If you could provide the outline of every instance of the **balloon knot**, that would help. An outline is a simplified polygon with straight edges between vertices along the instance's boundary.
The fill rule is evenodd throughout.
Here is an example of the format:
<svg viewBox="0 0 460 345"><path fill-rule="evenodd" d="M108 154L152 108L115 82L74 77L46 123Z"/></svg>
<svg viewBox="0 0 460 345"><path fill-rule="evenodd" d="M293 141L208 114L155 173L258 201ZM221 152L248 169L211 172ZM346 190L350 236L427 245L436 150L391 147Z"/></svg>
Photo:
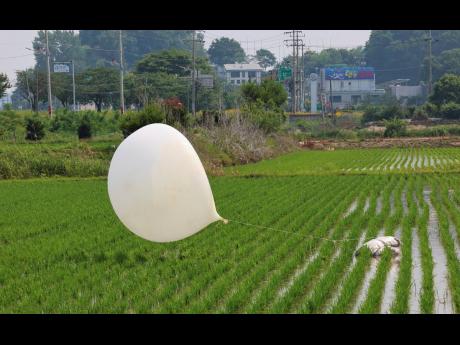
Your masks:
<svg viewBox="0 0 460 345"><path fill-rule="evenodd" d="M221 218L221 219L224 224L228 224L229 221L227 219Z"/></svg>

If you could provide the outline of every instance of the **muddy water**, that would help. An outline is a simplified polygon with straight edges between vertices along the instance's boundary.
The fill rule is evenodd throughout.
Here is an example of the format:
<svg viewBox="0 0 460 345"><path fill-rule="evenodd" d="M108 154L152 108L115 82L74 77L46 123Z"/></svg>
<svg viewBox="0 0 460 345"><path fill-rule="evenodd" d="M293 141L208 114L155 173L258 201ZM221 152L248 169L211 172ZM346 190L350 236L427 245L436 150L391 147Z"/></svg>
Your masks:
<svg viewBox="0 0 460 345"><path fill-rule="evenodd" d="M376 201L376 213L377 215L380 214L380 213L382 209L382 196L379 196Z"/></svg>
<svg viewBox="0 0 460 345"><path fill-rule="evenodd" d="M408 168L410 163L412 162L410 161L414 158L411 156L409 156L409 157L404 164L404 168L406 169Z"/></svg>
<svg viewBox="0 0 460 345"><path fill-rule="evenodd" d="M434 265L433 266L433 276L435 299L435 307L434 312L438 314L449 314L453 313L453 308L451 294L448 284L447 258L441 243L439 234L438 219L436 212L430 200L430 195L431 191L424 189L424 201L428 204L429 208L428 233L429 241L432 253Z"/></svg>
<svg viewBox="0 0 460 345"><path fill-rule="evenodd" d="M422 269L420 248L420 244L418 234L416 228L412 228L412 260L411 283L411 287L409 299L409 314L420 314L420 292L422 284Z"/></svg>
<svg viewBox="0 0 460 345"><path fill-rule="evenodd" d="M343 217L345 218L355 211L358 205L358 200L354 200L347 211L344 215Z"/></svg>
<svg viewBox="0 0 460 345"><path fill-rule="evenodd" d="M287 291L291 288L295 281L298 277L300 275L305 271L312 261L313 261L318 257L319 253L320 252L316 252L308 258L302 266L295 271L291 278L278 292L278 297L283 297Z"/></svg>
<svg viewBox="0 0 460 345"><path fill-rule="evenodd" d="M428 157L426 156L424 156L423 168L424 166L425 168L428 167Z"/></svg>
<svg viewBox="0 0 460 345"><path fill-rule="evenodd" d="M453 239L456 256L459 261L460 261L460 239L457 234L455 226L451 219L449 217L449 230L450 234Z"/></svg>
<svg viewBox="0 0 460 345"><path fill-rule="evenodd" d="M356 257L354 255L351 265L347 268L346 273L345 273L341 283L339 285L338 289L335 291L331 299L330 298L330 303L326 306L325 310L327 310L327 312L330 312L332 308L336 303L342 292L342 289L340 288L343 284L342 283L346 280L348 276L355 266L357 261ZM363 244L366 238L366 232L363 232L361 235L356 247L355 250L357 250L362 247Z"/></svg>
<svg viewBox="0 0 460 345"><path fill-rule="evenodd" d="M370 204L370 197L368 197L365 202L364 208L364 212L367 212L369 208Z"/></svg>
<svg viewBox="0 0 460 345"><path fill-rule="evenodd" d="M398 155L395 161L394 160L391 166L390 165L389 170L393 170L395 167L395 166L399 161L399 160L403 157L399 155L399 157Z"/></svg>
<svg viewBox="0 0 460 345"><path fill-rule="evenodd" d="M395 289L397 278L399 273L400 261L400 257L398 256L392 258L391 262L391 266L387 276L383 296L381 308L381 313L385 314L390 313L390 309L395 297ZM394 236L400 239L401 237L401 228L398 228ZM403 206L404 204L405 196L403 200Z"/></svg>
<svg viewBox="0 0 460 345"><path fill-rule="evenodd" d="M363 302L365 301L370 284L376 273L377 268L379 260L376 258L372 258L369 270L366 273L364 279L363 284L358 294L356 301L352 310L353 315L354 314L358 313L360 307ZM384 229L381 229L378 234L377 236L382 236L384 233Z"/></svg>

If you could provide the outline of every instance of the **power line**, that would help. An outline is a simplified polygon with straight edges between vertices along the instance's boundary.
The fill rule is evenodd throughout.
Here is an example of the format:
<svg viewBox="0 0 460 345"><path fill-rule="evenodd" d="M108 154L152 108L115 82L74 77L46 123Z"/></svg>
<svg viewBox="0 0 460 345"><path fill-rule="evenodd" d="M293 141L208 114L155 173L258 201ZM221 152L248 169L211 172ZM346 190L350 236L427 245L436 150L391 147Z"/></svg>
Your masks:
<svg viewBox="0 0 460 345"><path fill-rule="evenodd" d="M29 56L35 55L33 54L26 54L24 55L14 56L4 57L0 57L0 59L10 59L19 58Z"/></svg>

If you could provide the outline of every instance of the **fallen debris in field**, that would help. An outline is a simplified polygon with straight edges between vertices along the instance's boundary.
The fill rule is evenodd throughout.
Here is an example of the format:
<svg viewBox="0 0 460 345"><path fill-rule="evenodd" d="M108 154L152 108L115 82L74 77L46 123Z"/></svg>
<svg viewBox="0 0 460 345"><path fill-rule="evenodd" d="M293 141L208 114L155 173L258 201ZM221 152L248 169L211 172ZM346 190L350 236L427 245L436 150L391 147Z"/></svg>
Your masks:
<svg viewBox="0 0 460 345"><path fill-rule="evenodd" d="M364 243L364 245L355 252L355 256L358 256L360 253L362 248L367 247L371 252L373 257L380 256L385 248L386 247L392 251L394 256L398 256L400 253L400 240L393 236L381 236Z"/></svg>

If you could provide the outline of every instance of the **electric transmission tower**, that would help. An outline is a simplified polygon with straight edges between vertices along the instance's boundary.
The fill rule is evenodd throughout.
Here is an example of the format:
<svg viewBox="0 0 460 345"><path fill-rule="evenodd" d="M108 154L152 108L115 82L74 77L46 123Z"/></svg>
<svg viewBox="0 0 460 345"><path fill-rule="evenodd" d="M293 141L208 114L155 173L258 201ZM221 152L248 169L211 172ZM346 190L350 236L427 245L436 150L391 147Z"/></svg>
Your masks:
<svg viewBox="0 0 460 345"><path fill-rule="evenodd" d="M292 106L292 113L294 114L300 109L301 95L303 75L303 63L301 65L299 62L299 47L302 47L302 52L304 44L303 41L300 37L305 37L301 30L293 30L291 31L285 32L285 35L289 35L289 39L284 40L287 46L293 48L292 57L292 80L293 88L291 96L292 98L291 104ZM301 60L303 61L303 55Z"/></svg>

